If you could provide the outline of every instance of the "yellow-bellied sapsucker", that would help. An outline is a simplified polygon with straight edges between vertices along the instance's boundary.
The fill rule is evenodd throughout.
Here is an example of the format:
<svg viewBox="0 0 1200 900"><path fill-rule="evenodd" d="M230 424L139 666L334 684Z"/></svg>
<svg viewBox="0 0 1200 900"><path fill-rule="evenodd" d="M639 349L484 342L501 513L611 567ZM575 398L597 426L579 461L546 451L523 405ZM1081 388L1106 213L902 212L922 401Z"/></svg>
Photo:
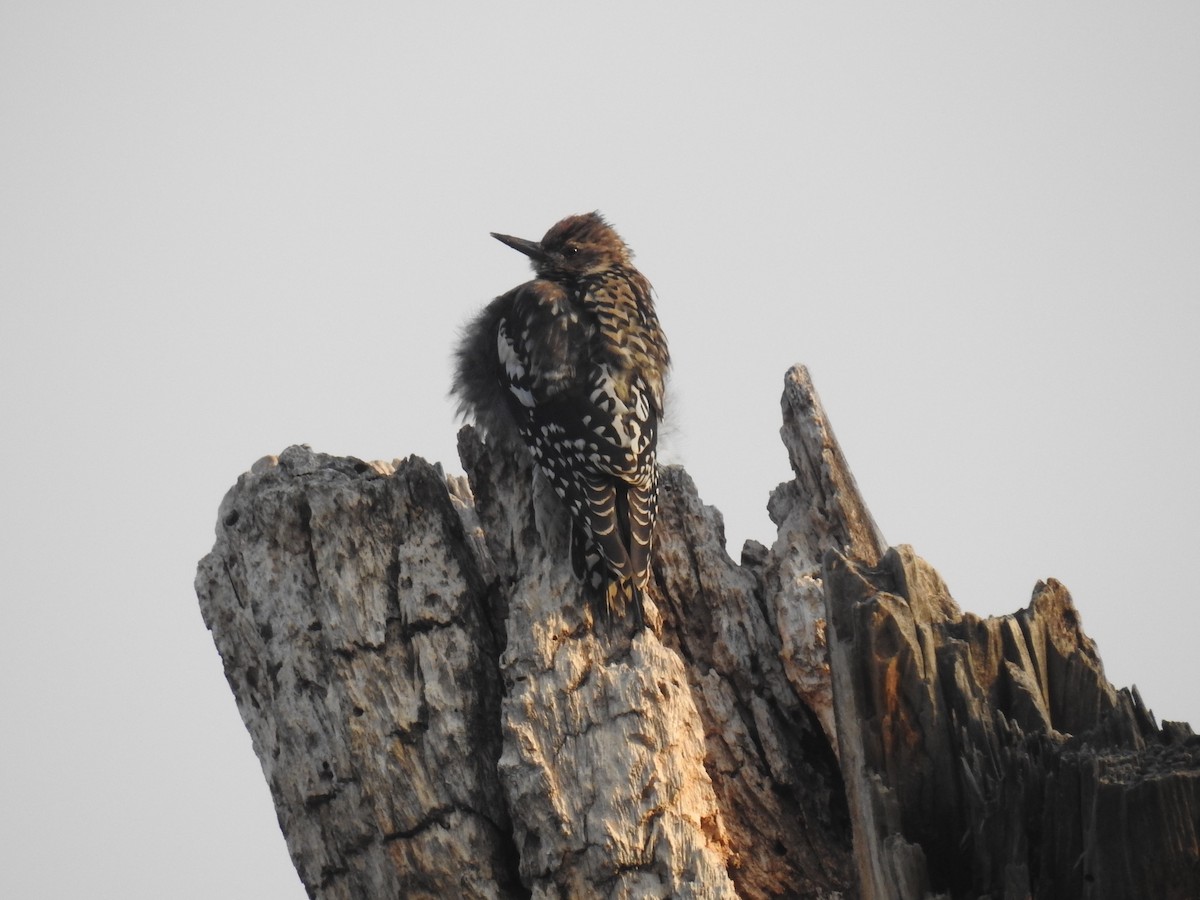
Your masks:
<svg viewBox="0 0 1200 900"><path fill-rule="evenodd" d="M537 277L498 297L467 327L458 350L454 387L460 410L493 435L518 433L569 512L572 525L571 558L576 576L602 593L610 610L620 610L630 601L641 619L641 595L648 582L657 497L657 442L670 354L654 308L650 282L632 265L630 249L597 212L562 219L538 243L497 233L492 236L529 257Z"/></svg>

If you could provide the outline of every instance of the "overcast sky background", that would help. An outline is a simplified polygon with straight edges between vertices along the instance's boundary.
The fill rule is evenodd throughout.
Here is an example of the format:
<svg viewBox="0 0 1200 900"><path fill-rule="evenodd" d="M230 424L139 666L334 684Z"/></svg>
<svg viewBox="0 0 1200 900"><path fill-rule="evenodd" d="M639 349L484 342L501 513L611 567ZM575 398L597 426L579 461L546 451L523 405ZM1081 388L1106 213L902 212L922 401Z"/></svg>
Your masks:
<svg viewBox="0 0 1200 900"><path fill-rule="evenodd" d="M259 767L191 590L196 561L209 550L223 493L256 458L296 443L368 459L419 454L457 472L449 358L457 328L491 297L529 277L524 259L487 236L492 229L537 239L560 216L600 208L619 229L654 285L676 361L669 460L686 464L705 500L723 510L733 557L746 537L771 542L766 495L790 475L778 432L782 376L792 362L807 363L866 500L890 543L910 543L941 572L964 609L994 615L1024 607L1037 580L1055 576L1069 587L1116 686L1136 684L1157 716L1200 723L1196 679L1200 284L1200 4L475 4L106 3L0 2L0 374L3 648L0 652L0 896L28 898L302 898Z"/></svg>

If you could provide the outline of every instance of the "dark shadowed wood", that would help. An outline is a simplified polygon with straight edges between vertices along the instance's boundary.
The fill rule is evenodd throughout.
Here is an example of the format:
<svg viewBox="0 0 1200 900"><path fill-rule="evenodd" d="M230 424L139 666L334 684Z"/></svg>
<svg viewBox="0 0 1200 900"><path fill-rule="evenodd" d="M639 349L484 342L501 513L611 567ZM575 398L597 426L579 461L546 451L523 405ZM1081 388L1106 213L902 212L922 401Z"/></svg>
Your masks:
<svg viewBox="0 0 1200 900"><path fill-rule="evenodd" d="M984 619L960 611L936 573L907 547L899 547L872 567L832 552L825 560L831 655L842 762L855 823L855 850L865 899L932 896L1018 898L1200 898L1200 742L1187 726L1170 723L1159 729L1135 692L1114 689L1106 680L1095 645L1084 633L1067 589L1053 580L1037 586L1030 606L1014 615Z"/></svg>

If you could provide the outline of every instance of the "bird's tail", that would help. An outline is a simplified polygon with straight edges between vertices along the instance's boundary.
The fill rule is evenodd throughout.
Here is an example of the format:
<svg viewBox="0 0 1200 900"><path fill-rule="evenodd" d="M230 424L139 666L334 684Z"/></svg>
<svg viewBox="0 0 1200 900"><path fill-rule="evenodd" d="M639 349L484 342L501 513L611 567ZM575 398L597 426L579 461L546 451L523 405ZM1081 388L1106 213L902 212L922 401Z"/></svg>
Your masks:
<svg viewBox="0 0 1200 900"><path fill-rule="evenodd" d="M583 515L572 523L572 564L576 577L604 596L608 616L623 616L631 606L639 625L643 622L642 597L649 583L651 542L655 517L656 482L652 477L646 487L608 481L589 481L586 485Z"/></svg>

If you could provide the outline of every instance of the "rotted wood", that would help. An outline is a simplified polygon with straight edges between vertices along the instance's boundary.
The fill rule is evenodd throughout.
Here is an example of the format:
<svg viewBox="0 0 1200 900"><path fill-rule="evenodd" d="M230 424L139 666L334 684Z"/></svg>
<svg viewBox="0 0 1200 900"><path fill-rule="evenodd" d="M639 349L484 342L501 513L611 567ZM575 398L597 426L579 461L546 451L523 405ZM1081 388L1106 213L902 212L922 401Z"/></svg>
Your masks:
<svg viewBox="0 0 1200 900"><path fill-rule="evenodd" d="M831 551L825 563L833 683L842 763L855 829L856 864L863 898L1006 898L1200 898L1200 741L1184 723L1156 724L1135 691L1113 689L1067 590L1054 580L1037 584L1029 607L1013 615L984 619L961 612L935 571L905 546L889 550L874 567Z"/></svg>
<svg viewBox="0 0 1200 900"><path fill-rule="evenodd" d="M459 435L466 478L449 478L420 459L370 464L293 447L242 475L221 506L214 550L199 564L197 594L268 782L300 877L313 897L853 897L849 816L834 748L819 561L828 549L876 556L883 546L855 488L805 371L789 372L784 393L784 438L797 478L774 491L769 508L781 531L772 548L748 543L739 565L727 556L720 513L702 503L690 478L678 467L664 470L647 631L595 616L570 574L564 515L521 451L483 443L469 427Z"/></svg>
<svg viewBox="0 0 1200 900"><path fill-rule="evenodd" d="M522 896L508 810L496 767L501 751L499 650L503 644L481 600L488 593L440 471L413 458L388 475L360 461L335 458L294 446L243 475L221 504L216 547L200 564L196 584L204 617L219 648L228 679L274 798L279 822L309 896L328 898L486 896Z"/></svg>
<svg viewBox="0 0 1200 900"><path fill-rule="evenodd" d="M1112 689L1064 587L1047 581L1022 613L988 620L961 613L935 571L904 546L888 550L855 485L806 371L796 366L785 378L782 434L795 477L773 491L767 507L779 532L770 548L748 541L737 564L727 555L720 513L705 505L683 469L665 469L646 631L596 615L570 574L564 513L519 448L486 444L468 427L458 437L465 476L450 477L419 458L373 464L292 447L243 474L220 507L215 545L196 573L199 602L268 783L296 867L311 897L1063 898L1200 897L1200 747L1185 724L1156 724L1135 693Z"/></svg>

